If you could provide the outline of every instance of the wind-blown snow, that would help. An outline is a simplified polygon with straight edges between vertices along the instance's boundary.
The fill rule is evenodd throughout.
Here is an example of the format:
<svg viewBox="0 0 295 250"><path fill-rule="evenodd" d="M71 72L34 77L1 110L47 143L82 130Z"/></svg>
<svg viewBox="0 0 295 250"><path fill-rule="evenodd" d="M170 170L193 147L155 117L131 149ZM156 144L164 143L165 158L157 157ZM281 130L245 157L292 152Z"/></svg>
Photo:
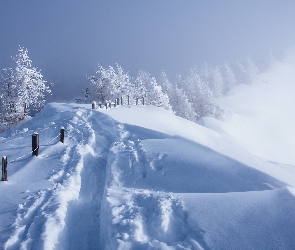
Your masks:
<svg viewBox="0 0 295 250"><path fill-rule="evenodd" d="M244 97L242 93L251 94L254 87L266 94L269 88L268 100L273 99L272 84L263 83L255 87L242 86L220 101L232 108L225 121L221 122L208 118L202 121L207 128L178 117L167 110L150 106L120 106L110 109L91 110L91 105L61 104L55 103L49 104L31 120L1 135L0 152L8 157L8 182L0 182L0 245L5 249L294 249L295 243L294 231L295 225L295 172L291 144L287 137L291 130L271 120L271 113L266 105L255 109L249 101L247 105L233 105ZM36 131L40 136L39 157L31 156L31 134ZM59 143L59 128L65 127L65 144ZM288 118L287 112L276 121L281 123L283 118ZM284 148L271 145L278 140ZM271 144L267 149L262 146L267 142ZM253 92L253 102L260 100L258 95L256 100ZM281 70L287 70L282 64Z"/></svg>

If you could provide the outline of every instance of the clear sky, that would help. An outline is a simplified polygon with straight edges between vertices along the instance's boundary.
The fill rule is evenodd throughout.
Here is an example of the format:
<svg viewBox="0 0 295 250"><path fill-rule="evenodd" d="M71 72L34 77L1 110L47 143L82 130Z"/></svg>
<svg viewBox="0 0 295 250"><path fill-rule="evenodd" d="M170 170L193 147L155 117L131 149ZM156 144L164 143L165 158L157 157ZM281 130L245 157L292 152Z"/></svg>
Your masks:
<svg viewBox="0 0 295 250"><path fill-rule="evenodd" d="M0 68L13 66L11 56L17 53L18 45L26 47L29 51L29 55L35 65L39 67L47 80L55 82L54 95L59 99L63 96L69 98L79 94L86 83L84 75L94 73L98 63L104 66L119 64L134 77L140 69L148 71L154 76L158 76L161 70L165 70L172 80L176 74L183 73L195 65L201 65L205 62L212 64L222 64L226 62L230 62L250 56L257 57L270 53L278 53L284 49L295 45L295 0L116 0L26 0L0 0Z"/></svg>

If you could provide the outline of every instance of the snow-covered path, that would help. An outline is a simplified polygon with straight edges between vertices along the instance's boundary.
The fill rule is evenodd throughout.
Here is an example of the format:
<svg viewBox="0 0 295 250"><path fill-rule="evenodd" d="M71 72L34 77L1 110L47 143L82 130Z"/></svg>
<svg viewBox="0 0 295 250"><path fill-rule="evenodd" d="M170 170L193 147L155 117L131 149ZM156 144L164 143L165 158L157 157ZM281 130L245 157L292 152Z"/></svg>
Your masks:
<svg viewBox="0 0 295 250"><path fill-rule="evenodd" d="M109 131L103 124L104 120L111 119L102 114L92 117L92 110L78 108L74 110L68 107L63 110L52 106L43 111L44 118L41 114L24 126L20 131L24 131L30 135L34 131L40 131L40 149L38 157L33 157L29 154L20 160L9 163L9 183L1 183L1 200L6 202L1 208L1 222L5 222L1 226L1 243L6 242L4 248L9 249L54 249L74 249L86 249L90 246L99 246L99 226L100 204L104 189L106 161L111 140ZM59 137L54 139L54 131L58 135L60 126L65 126L66 132L66 139L64 145L58 141ZM22 154L25 150L30 152L30 147L25 147L15 153ZM43 138L53 138L53 141L43 143ZM21 142L29 144L31 137L27 136L27 140ZM6 148L14 148L7 142ZM16 141L10 141L11 144ZM80 233L83 228L83 234ZM30 127L29 131L26 127Z"/></svg>
<svg viewBox="0 0 295 250"><path fill-rule="evenodd" d="M290 181L285 183L286 177L275 172L284 167L280 164L270 163L252 155L228 138L213 131L180 118L165 110L153 107L120 107L110 110L91 110L90 105L48 104L43 111L17 129L9 131L0 138L0 151L8 157L8 182L0 182L0 243L3 249L293 249L295 244L294 232L295 224L295 202L293 181L295 173L292 165L286 170ZM38 157L31 157L30 152L31 134L38 130L40 137L40 151ZM61 126L66 128L65 144L59 142L58 134ZM23 155L22 159L14 160ZM272 171L267 170L272 166Z"/></svg>

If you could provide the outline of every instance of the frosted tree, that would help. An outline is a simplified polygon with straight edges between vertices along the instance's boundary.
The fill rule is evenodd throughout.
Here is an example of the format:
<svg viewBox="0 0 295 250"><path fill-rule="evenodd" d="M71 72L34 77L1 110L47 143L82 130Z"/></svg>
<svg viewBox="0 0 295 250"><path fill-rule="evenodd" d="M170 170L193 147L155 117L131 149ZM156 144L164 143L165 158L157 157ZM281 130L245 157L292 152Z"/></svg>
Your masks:
<svg viewBox="0 0 295 250"><path fill-rule="evenodd" d="M216 67L212 68L212 81L210 82L210 86L212 93L214 97L219 97L223 94L224 82L223 77L219 68L220 67L214 66Z"/></svg>
<svg viewBox="0 0 295 250"><path fill-rule="evenodd" d="M14 69L14 73L16 80L20 86L19 93L19 102L23 104L25 108L25 113L28 113L31 106L34 110L38 111L42 109L45 103L45 93L51 93L50 86L48 85L46 80L44 80L40 70L36 67L32 66L32 62L29 58L27 49L20 47L19 52L14 58L16 64L16 68Z"/></svg>
<svg viewBox="0 0 295 250"><path fill-rule="evenodd" d="M5 71L1 75L1 91L0 89L1 97L1 123L9 125L10 124L16 123L24 118L24 111L23 107L19 101L19 86L17 82L12 68L7 68L2 71Z"/></svg>
<svg viewBox="0 0 295 250"><path fill-rule="evenodd" d="M86 76L87 78L94 87L94 89L92 95L93 100L104 103L107 99L106 86L105 88L106 82L106 81L104 78L105 73L105 69L100 65L98 65L98 68L96 72L95 71L96 75L94 76Z"/></svg>
<svg viewBox="0 0 295 250"><path fill-rule="evenodd" d="M223 67L223 71L224 87L223 91L224 95L226 93L233 88L236 84L236 77L234 72L229 64L225 64Z"/></svg>
<svg viewBox="0 0 295 250"><path fill-rule="evenodd" d="M167 94L163 93L161 86L158 85L156 80L155 77L153 77L148 73L144 71L140 71L137 78L136 79L136 86L135 84L136 90L136 98L141 98L142 96L145 100L145 103L148 104L156 106L161 107L169 108L169 99Z"/></svg>
<svg viewBox="0 0 295 250"><path fill-rule="evenodd" d="M143 71L139 71L138 75L135 80L135 86L134 97L135 99L140 98L146 98L147 94L147 89L148 81L150 81L150 76L147 72Z"/></svg>
<svg viewBox="0 0 295 250"><path fill-rule="evenodd" d="M107 99L108 100L114 100L117 96L120 91L120 83L118 82L117 75L115 69L111 66L108 67L108 68L103 71L103 75L102 75L104 83L105 83L105 91Z"/></svg>
<svg viewBox="0 0 295 250"><path fill-rule="evenodd" d="M116 94L116 98L122 98L126 100L127 96L130 98L132 96L133 96L135 86L134 85L132 82L132 80L128 73L129 72L125 72L122 67L117 64L117 77L116 81L117 83L116 87L117 89Z"/></svg>
<svg viewBox="0 0 295 250"><path fill-rule="evenodd" d="M235 65L235 69L237 80L239 84L252 84L254 79L259 72L259 71L254 62L249 58L246 59L241 61L237 61L237 62Z"/></svg>
<svg viewBox="0 0 295 250"><path fill-rule="evenodd" d="M50 86L52 85L48 85L46 80L44 80L40 70L36 67L32 66L32 62L28 55L28 50L20 46L17 55L12 58L16 64L15 69L7 68L3 70L4 72L2 75L2 85L1 89L2 97L2 116L4 120L10 120L10 123L15 123L23 119L29 114L31 108L34 110L38 111L42 109L45 103L45 93L51 93Z"/></svg>
<svg viewBox="0 0 295 250"><path fill-rule="evenodd" d="M189 99L183 90L175 86L174 88L173 95L170 96L170 103L172 107L173 112L177 115L186 119L196 122L198 118L198 116L194 109L193 105L189 100Z"/></svg>
<svg viewBox="0 0 295 250"><path fill-rule="evenodd" d="M207 108L207 104L211 102L212 93L208 85L201 77L195 68L191 69L190 73L185 77L178 79L182 79L181 84L177 84L182 87L184 90L189 99L189 102L192 103L192 104L197 115L197 119L200 117L205 116L208 112Z"/></svg>
<svg viewBox="0 0 295 250"><path fill-rule="evenodd" d="M173 86L170 82L165 71L161 71L160 79L159 80L159 84L162 88L163 93L165 93L170 98L171 95L172 97L174 90Z"/></svg>
<svg viewBox="0 0 295 250"><path fill-rule="evenodd" d="M191 103L196 114L196 120L202 117L207 116L211 116L216 117L221 115L216 113L222 112L213 101L213 95L208 83L200 74L197 68L192 68L188 75L184 77L180 76L178 78L178 86L183 89L185 93L188 98L189 103ZM207 79L210 77L208 75Z"/></svg>
<svg viewBox="0 0 295 250"><path fill-rule="evenodd" d="M247 71L246 78L249 84L252 84L255 78L258 74L259 72L258 68L254 62L254 61L249 58L247 58L247 60L246 58L244 62L246 73Z"/></svg>
<svg viewBox="0 0 295 250"><path fill-rule="evenodd" d="M118 64L116 69L110 66L106 69L99 65L95 76L87 76L87 78L91 83L95 87L93 92L92 97L96 101L104 103L110 100L114 100L118 98L124 97L132 92L132 86L131 82L130 77Z"/></svg>

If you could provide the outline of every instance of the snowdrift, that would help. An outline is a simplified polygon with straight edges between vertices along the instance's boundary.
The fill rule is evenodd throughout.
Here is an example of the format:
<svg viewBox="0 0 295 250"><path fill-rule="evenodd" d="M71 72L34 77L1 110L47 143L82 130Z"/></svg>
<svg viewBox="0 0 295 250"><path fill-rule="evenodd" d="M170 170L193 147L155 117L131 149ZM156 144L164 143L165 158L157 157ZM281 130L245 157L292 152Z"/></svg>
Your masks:
<svg viewBox="0 0 295 250"><path fill-rule="evenodd" d="M166 110L150 106L120 106L106 110L92 110L90 105L80 105L51 103L31 120L17 128L1 135L0 152L8 157L8 182L0 182L0 245L5 249L294 249L295 243L294 232L295 224L294 167L271 162L254 155L232 136L206 128L178 117ZM31 134L36 131L40 134L40 148L38 157L32 157L30 150ZM60 126L65 126L66 136L64 145L58 141Z"/></svg>

